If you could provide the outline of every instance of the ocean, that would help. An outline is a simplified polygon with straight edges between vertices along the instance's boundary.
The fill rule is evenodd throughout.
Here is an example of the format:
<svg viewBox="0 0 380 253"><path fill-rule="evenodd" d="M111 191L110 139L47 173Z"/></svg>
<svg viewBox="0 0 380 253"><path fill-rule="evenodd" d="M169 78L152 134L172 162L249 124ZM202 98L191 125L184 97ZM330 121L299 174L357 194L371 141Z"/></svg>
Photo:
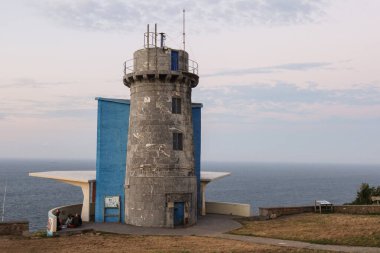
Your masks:
<svg viewBox="0 0 380 253"><path fill-rule="evenodd" d="M306 164L272 163L202 162L202 171L213 171L230 172L231 175L211 183L206 187L206 201L216 201L250 203L254 214L258 214L258 207L290 206L299 205L312 205L315 199L324 199L336 204L341 204L353 201L360 186L364 182L374 186L380 185L380 165ZM82 193L80 188L52 180L29 177L27 173L32 172L59 170L95 170L95 161L73 160L21 160L1 159L0 164L0 221L2 214L3 198L6 183L7 187L4 221L28 219L30 223L30 231L45 229L48 210L59 206L78 203L82 203Z"/></svg>

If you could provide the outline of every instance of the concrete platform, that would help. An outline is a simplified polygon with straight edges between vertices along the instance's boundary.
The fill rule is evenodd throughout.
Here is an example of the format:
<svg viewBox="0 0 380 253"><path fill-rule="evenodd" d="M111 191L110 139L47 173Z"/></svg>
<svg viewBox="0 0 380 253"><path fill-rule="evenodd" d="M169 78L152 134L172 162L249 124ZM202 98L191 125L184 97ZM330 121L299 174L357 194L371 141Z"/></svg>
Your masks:
<svg viewBox="0 0 380 253"><path fill-rule="evenodd" d="M89 230L93 230L103 232L122 234L145 235L189 235L208 236L212 236L224 233L241 227L240 223L234 220L235 216L226 215L208 214L207 216L203 216L198 219L197 225L191 227L170 229L168 228L155 228L139 227L125 224L115 223L101 223L85 222L80 228L70 229L64 229L58 232L58 235L68 234L83 231Z"/></svg>

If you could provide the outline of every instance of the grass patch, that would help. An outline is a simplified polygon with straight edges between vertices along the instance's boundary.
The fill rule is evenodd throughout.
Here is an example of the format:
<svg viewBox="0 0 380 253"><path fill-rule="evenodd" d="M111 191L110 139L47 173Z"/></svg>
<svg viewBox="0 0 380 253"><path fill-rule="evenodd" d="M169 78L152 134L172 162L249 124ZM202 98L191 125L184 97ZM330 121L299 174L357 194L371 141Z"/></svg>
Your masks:
<svg viewBox="0 0 380 253"><path fill-rule="evenodd" d="M249 252L258 253L267 253L271 252L282 253L297 253L301 252L306 253L324 253L329 252L307 249L299 249L251 243L219 238L195 236L138 236L92 233L80 234L71 236L67 236L48 238L20 238L12 240L6 237L0 237L0 253L27 252L61 252L65 253L74 252L91 252L95 253L114 252L163 253L184 253L203 252L207 253L222 252L226 252L245 253Z"/></svg>
<svg viewBox="0 0 380 253"><path fill-rule="evenodd" d="M46 238L48 237L47 234L46 230L39 230L37 231L33 233L32 232L32 237L39 238Z"/></svg>
<svg viewBox="0 0 380 253"><path fill-rule="evenodd" d="M297 215L284 216L277 219L262 221L240 220L244 227L231 232L232 234L263 237L302 241L320 244L330 244L356 246L367 246L380 247L380 216L368 215L331 214L322 214L306 213Z"/></svg>

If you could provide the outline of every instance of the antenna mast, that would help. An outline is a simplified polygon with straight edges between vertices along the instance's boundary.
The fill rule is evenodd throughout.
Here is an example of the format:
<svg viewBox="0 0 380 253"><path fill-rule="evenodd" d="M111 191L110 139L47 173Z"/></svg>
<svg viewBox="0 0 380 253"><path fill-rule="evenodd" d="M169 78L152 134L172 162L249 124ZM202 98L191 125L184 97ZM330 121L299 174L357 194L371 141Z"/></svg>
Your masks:
<svg viewBox="0 0 380 253"><path fill-rule="evenodd" d="M183 9L183 49L185 52L185 9Z"/></svg>
<svg viewBox="0 0 380 253"><path fill-rule="evenodd" d="M1 221L3 222L4 221L5 207L6 194L7 188L7 179L5 182L4 196L3 199L2 213L2 217Z"/></svg>

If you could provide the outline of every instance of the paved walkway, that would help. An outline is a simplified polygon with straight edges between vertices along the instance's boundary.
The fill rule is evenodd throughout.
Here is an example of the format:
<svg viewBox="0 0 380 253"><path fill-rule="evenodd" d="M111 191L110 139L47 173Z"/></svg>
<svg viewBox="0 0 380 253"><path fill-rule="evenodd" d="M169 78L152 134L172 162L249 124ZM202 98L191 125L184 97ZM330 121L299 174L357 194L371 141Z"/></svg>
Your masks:
<svg viewBox="0 0 380 253"><path fill-rule="evenodd" d="M185 228L178 228L174 229L168 228L159 228L139 227L125 224L115 223L86 223L81 229L93 229L97 231L117 233L120 234L148 235L189 235L208 236L212 236L222 234L241 227L241 224L233 219L233 216L217 215L210 214L206 216L200 217L198 220L197 225Z"/></svg>
<svg viewBox="0 0 380 253"><path fill-rule="evenodd" d="M181 236L188 235L204 236L249 242L257 244L273 245L277 246L309 249L322 250L341 252L380 253L380 248L368 247L341 246L335 245L325 245L302 242L268 238L225 234L230 231L241 227L241 224L233 219L233 216L208 214L207 216L200 217L196 226L185 228L170 229L166 228L153 228L139 227L117 223L84 223L82 227L75 229L65 229L59 232L60 234L69 233L86 230L93 230L103 232L122 234L145 235L177 235Z"/></svg>

